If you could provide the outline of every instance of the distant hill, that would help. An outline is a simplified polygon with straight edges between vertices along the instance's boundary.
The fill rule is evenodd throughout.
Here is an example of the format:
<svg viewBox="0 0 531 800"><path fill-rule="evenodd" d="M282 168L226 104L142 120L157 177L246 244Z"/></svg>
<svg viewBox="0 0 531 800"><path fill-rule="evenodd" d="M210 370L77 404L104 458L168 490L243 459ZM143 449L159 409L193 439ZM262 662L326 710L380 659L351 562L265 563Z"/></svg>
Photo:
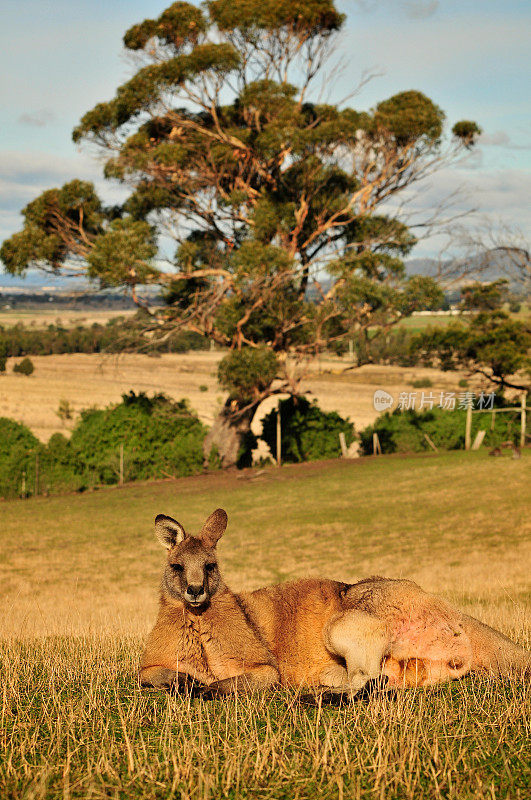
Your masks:
<svg viewBox="0 0 531 800"><path fill-rule="evenodd" d="M50 308L69 308L132 309L137 307L130 296L124 293L123 289L115 289L101 290L96 283L92 283L87 280L69 278L59 275L48 274L37 270L28 270L24 277L11 275L0 271L0 308L32 308L37 307L41 308L45 304ZM140 294L156 304L159 293L159 287L141 287Z"/></svg>
<svg viewBox="0 0 531 800"><path fill-rule="evenodd" d="M508 278L510 282L510 262L508 256L500 254L493 259L494 263L486 269L478 269L481 265L481 255L462 263L469 269L469 273L459 280L451 282L454 287L476 280L483 282L490 282L502 278ZM444 274L453 266L457 271L459 264L450 260L443 260L427 258L411 259L405 262L407 274L412 275L422 275L437 278L440 273Z"/></svg>
<svg viewBox="0 0 531 800"><path fill-rule="evenodd" d="M89 282L76 279L69 279L62 276L44 273L38 270L28 270L24 276L16 276L0 271L0 291L3 289L43 290L45 288L55 291L63 289L71 291L85 291L90 288Z"/></svg>

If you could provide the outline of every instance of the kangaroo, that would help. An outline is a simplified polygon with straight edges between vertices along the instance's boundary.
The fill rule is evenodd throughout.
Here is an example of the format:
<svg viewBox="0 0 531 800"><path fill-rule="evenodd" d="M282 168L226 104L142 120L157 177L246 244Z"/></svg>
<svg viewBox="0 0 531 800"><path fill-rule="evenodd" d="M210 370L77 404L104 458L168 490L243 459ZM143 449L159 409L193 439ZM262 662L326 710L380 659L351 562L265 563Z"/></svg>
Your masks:
<svg viewBox="0 0 531 800"><path fill-rule="evenodd" d="M370 577L352 585L328 579L302 579L249 592L233 593L222 580L215 549L228 524L227 513L219 508L209 516L198 536L190 536L175 519L161 514L155 520L156 535L167 551L167 561L162 578L158 618L147 642L140 669L140 682L142 686L181 687L198 682L209 694L223 694L282 685L351 694L361 690L370 679L387 678L387 687L424 686L465 676L471 670L498 674L531 670L531 655L499 632L458 611L442 599L425 592L412 581Z"/></svg>

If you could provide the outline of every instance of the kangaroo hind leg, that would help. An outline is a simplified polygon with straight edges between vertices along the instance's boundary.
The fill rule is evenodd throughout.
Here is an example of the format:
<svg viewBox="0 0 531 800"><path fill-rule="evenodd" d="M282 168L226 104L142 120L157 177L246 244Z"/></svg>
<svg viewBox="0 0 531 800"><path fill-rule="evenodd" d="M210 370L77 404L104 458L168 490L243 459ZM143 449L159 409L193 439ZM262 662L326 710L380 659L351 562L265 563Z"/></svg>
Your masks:
<svg viewBox="0 0 531 800"><path fill-rule="evenodd" d="M388 644L388 635L384 624L377 618L360 610L351 610L340 613L331 619L324 632L324 639L325 645L330 652L343 658L346 663L346 672L347 682L346 689L355 692L363 688L370 679L378 678L381 674L381 666Z"/></svg>

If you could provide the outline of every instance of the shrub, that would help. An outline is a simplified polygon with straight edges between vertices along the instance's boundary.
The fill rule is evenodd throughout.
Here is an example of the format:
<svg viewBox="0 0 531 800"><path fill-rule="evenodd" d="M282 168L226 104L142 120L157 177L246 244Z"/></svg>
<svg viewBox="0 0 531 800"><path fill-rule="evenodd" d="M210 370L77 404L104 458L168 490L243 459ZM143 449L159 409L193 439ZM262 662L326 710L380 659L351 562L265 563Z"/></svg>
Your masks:
<svg viewBox="0 0 531 800"><path fill-rule="evenodd" d="M34 367L33 363L30 358L26 357L21 361L13 366L13 372L28 376L34 372Z"/></svg>
<svg viewBox="0 0 531 800"><path fill-rule="evenodd" d="M429 388L433 386L433 382L428 378L423 378L425 379L420 378L422 379L413 380L410 385L415 388Z"/></svg>
<svg viewBox="0 0 531 800"><path fill-rule="evenodd" d="M361 451L365 455L371 455L373 451L373 433L377 433L383 454L421 452L431 449L425 437L426 433L438 448L444 450L463 449L465 444L466 411L457 409L452 411L435 408L422 411L395 409L392 413L387 412L379 416L375 423L360 432ZM479 430L486 430L484 445L492 447L510 439L516 440L519 430L518 411L514 414L506 413L497 415L493 432L491 428L491 414L472 414L472 441ZM509 405L497 396L495 407L501 407Z"/></svg>
<svg viewBox="0 0 531 800"><path fill-rule="evenodd" d="M208 386L202 384L202 385L199 386L199 391L202 392L207 392L208 390Z"/></svg>
<svg viewBox="0 0 531 800"><path fill-rule="evenodd" d="M27 494L34 485L35 473L35 455L40 453L43 448L39 441L26 426L8 418L0 417L0 497L11 498ZM25 479L25 489L22 488Z"/></svg>
<svg viewBox="0 0 531 800"><path fill-rule="evenodd" d="M306 397L298 396L280 401L281 425L281 455L284 462L299 462L338 457L342 454L338 434L344 432L347 446L351 444L354 438L354 428L352 423L335 412L324 412L317 405L316 401L310 403ZM264 417L262 425L262 437L269 446L273 456L277 457L276 439L277 417L277 410L275 409Z"/></svg>
<svg viewBox="0 0 531 800"><path fill-rule="evenodd" d="M68 439L61 432L52 435L43 453L44 460L41 467L42 479L42 489L48 491L84 491L92 485L85 474L84 465L77 452L71 447Z"/></svg>
<svg viewBox="0 0 531 800"><path fill-rule="evenodd" d="M57 412L56 413L60 420L64 423L68 420L71 420L73 417L73 410L69 401L64 398L60 400Z"/></svg>
<svg viewBox="0 0 531 800"><path fill-rule="evenodd" d="M462 388L467 388L469 384L468 380L463 378L458 381L458 386Z"/></svg>
<svg viewBox="0 0 531 800"><path fill-rule="evenodd" d="M0 497L15 497L23 494L23 475L25 475L26 494L35 491L35 464L37 455L39 464L39 494L55 491L82 491L96 485L117 483L119 478L120 444L124 445L125 478L129 480L191 475L203 471L202 443L207 430L184 401L175 402L160 394L151 398L143 393L123 395L121 403L106 409L83 411L70 440L58 433L53 435L46 446L40 443L27 427L9 419L0 418ZM210 469L217 468L219 459L213 458L209 464Z"/></svg>
<svg viewBox="0 0 531 800"><path fill-rule="evenodd" d="M121 403L107 409L83 411L69 441L72 456L80 466L88 483L117 483L119 476L120 445L124 445L125 478L130 481L169 476L184 476L201 472L203 465L202 443L207 430L184 401L175 402L161 394L150 397L143 393L123 395Z"/></svg>

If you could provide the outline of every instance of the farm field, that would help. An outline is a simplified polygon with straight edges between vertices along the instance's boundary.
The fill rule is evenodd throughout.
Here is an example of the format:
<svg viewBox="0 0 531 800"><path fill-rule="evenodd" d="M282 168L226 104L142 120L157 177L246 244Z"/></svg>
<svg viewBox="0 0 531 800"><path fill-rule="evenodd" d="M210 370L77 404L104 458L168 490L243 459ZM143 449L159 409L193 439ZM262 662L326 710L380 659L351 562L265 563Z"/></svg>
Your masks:
<svg viewBox="0 0 531 800"><path fill-rule="evenodd" d="M42 440L46 442L55 431L67 434L79 411L92 406L102 407L121 400L121 395L132 390L153 393L162 391L175 399L187 398L203 422L210 426L218 409L226 396L217 383L217 365L223 354L218 352L197 351L184 354L164 354L159 357L135 354L104 356L97 354L72 354L31 357L36 369L33 375L26 377L12 373L13 363L20 359L8 359L7 372L0 376L0 415L12 418L27 425ZM302 385L325 411L336 411L352 420L358 430L373 422L377 415L373 406L374 389L384 388L397 399L400 391L412 391L412 380L430 379L434 390L459 391L458 380L464 375L456 372L449 373L427 368L406 368L371 365L347 372L348 360L330 356L313 365L311 375ZM73 420L64 423L56 413L62 400L67 400L73 412ZM274 397L264 402L258 413L259 418L278 402Z"/></svg>
<svg viewBox="0 0 531 800"><path fill-rule="evenodd" d="M43 327L53 324L59 324L66 327L81 325L87 326L96 323L104 324L110 320L119 317L128 317L136 315L136 309L114 309L64 308L58 307L28 308L20 307L8 309L0 306L0 326L8 327L20 323L33 327ZM430 326L444 326L460 317L443 312L432 312L428 313L415 314L402 320L397 327L406 328L412 332L421 331ZM531 305L523 303L520 311L509 315L515 319L528 320L531 314ZM504 310L509 311L506 306Z"/></svg>
<svg viewBox="0 0 531 800"><path fill-rule="evenodd" d="M237 590L306 575L325 575L352 582L371 573L412 578L529 647L531 529L529 485L531 454L527 450L520 460L489 458L481 452L405 458L389 457L322 463L142 484L85 494L2 503L0 644L4 682L0 747L0 796L8 798L254 798L261 800L283 798L402 798L407 799L526 798L529 790L529 681L473 677L433 689L370 697L339 706L327 706L286 691L250 698L206 701L138 691L134 675L143 639L154 619L163 553L152 532L155 513L171 513L193 532L216 505L227 509L230 527L220 545L220 560L228 585Z"/></svg>
<svg viewBox="0 0 531 800"><path fill-rule="evenodd" d="M111 319L119 317L130 317L136 313L136 309L93 309L83 308L79 309L57 308L27 309L18 307L11 309L0 308L0 326L7 327L21 323L27 326L41 328L51 325L61 325L65 327L71 327L79 325L89 326L94 323L105 324Z"/></svg>
<svg viewBox="0 0 531 800"><path fill-rule="evenodd" d="M429 327L445 327L452 322L456 322L467 319L466 313L463 318L459 315L450 314L442 312L429 312L431 313L420 312L412 315L403 319L398 323L397 328L403 328L412 333L416 333L424 331ZM509 314L511 318L523 322L529 321L531 314L531 305L524 302L518 312L510 312L508 303L503 306L502 310Z"/></svg>

